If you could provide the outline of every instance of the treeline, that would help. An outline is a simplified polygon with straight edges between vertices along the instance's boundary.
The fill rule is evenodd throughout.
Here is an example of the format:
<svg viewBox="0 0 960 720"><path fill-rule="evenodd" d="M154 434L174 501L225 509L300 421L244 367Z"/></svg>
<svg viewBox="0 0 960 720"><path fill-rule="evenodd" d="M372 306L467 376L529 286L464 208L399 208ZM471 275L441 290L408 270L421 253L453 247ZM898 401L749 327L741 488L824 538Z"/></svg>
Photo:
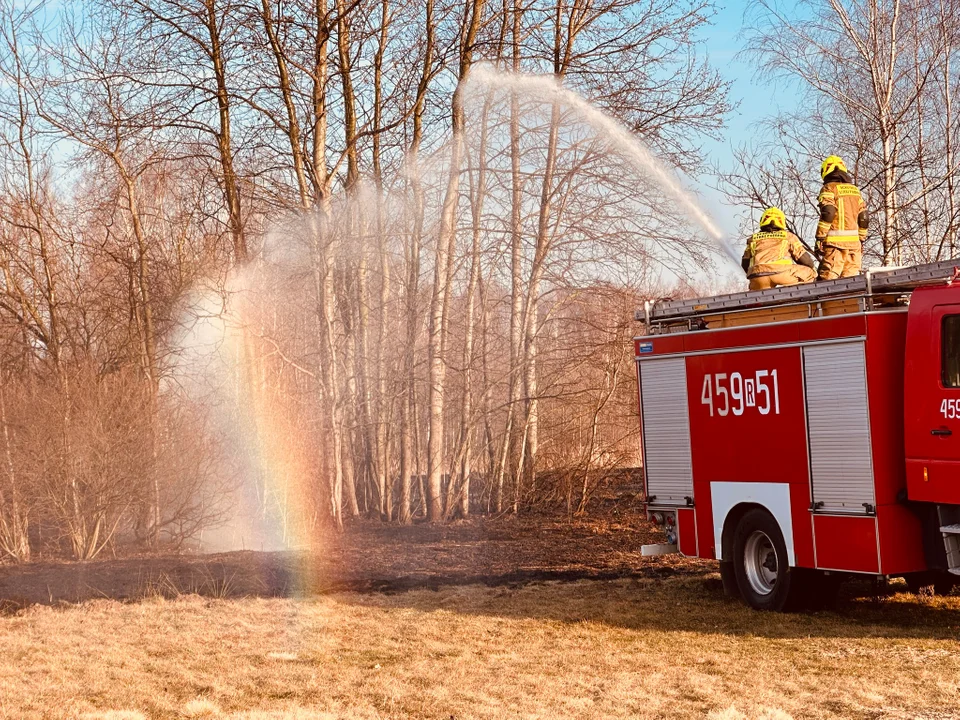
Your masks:
<svg viewBox="0 0 960 720"><path fill-rule="evenodd" d="M363 514L406 524L419 516L435 522L479 511L516 512L543 501L583 512L603 468L639 465L630 321L639 298L704 256L705 246L646 171L555 88L558 82L580 91L622 121L673 169L703 171L697 140L721 129L727 87L695 53L694 40L713 10L701 0L624 0L532 2L473 0L107 0L95 3L3 3L0 12L0 339L0 555L22 562L38 551L91 559L106 548L192 543L244 504L291 544L305 541L316 526ZM553 76L518 89L504 70Z"/></svg>
<svg viewBox="0 0 960 720"><path fill-rule="evenodd" d="M954 0L802 0L789 6L767 0L754 1L747 16L748 53L768 83L762 95L772 114L759 136L765 140L739 150L739 166L726 179L726 189L732 201L758 207L777 203L797 221L800 232L811 239L816 221L819 161L831 153L841 155L865 193L873 220L865 252L872 264L900 265L956 257L960 224L960 117L957 106L960 95L960 5Z"/></svg>

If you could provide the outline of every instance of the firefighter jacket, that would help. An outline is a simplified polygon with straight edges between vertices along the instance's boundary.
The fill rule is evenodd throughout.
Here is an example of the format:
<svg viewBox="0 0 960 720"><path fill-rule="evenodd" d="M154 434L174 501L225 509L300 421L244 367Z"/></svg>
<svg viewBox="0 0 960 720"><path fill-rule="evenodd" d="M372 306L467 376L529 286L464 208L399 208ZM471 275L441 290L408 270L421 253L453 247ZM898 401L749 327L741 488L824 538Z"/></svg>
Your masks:
<svg viewBox="0 0 960 720"><path fill-rule="evenodd" d="M788 267L805 259L807 252L795 234L785 230L762 230L753 234L748 241L743 256L743 265L748 278L781 273Z"/></svg>
<svg viewBox="0 0 960 720"><path fill-rule="evenodd" d="M817 227L816 238L818 246L829 246L841 249L860 249L867 234L869 219L865 203L858 188L847 173L836 170L824 177L824 185L818 197L820 220Z"/></svg>

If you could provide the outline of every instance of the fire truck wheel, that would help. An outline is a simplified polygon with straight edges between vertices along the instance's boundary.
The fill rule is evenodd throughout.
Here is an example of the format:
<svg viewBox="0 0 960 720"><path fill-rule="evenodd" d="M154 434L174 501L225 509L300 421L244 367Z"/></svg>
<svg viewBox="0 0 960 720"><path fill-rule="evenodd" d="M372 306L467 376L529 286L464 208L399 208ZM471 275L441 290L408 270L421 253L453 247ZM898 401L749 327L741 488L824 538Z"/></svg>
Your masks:
<svg viewBox="0 0 960 720"><path fill-rule="evenodd" d="M740 521L734 535L734 564L737 582L743 600L754 609L780 611L789 609L798 602L799 593L795 587L795 573L791 571L787 557L785 542L778 524L769 513L761 509L753 509L746 513Z"/></svg>
<svg viewBox="0 0 960 720"><path fill-rule="evenodd" d="M726 596L737 600L741 599L741 594L737 582L736 573L733 561L719 561L719 567L720 575L723 589Z"/></svg>

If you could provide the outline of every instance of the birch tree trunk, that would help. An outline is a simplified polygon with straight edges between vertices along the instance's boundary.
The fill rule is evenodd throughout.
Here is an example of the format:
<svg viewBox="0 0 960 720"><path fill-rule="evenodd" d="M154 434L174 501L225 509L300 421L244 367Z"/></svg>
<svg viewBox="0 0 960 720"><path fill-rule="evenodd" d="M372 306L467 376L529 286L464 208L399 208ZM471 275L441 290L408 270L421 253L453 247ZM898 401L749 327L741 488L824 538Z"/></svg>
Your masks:
<svg viewBox="0 0 960 720"><path fill-rule="evenodd" d="M485 0L472 0L465 7L461 33L461 44L458 83L452 99L452 131L449 175L441 210L440 223L434 257L434 286L431 300L428 351L429 373L429 399L427 509L428 521L439 522L443 516L442 482L444 466L444 417L446 361L444 355L446 343L446 321L450 294L451 268L456 232L456 214L459 198L459 188L464 139L464 111L462 99L463 83L468 76L473 56L475 39L479 28Z"/></svg>
<svg viewBox="0 0 960 720"><path fill-rule="evenodd" d="M13 461L10 430L7 412L5 381L0 381L0 422L2 429L4 452L3 456L7 480L6 486L0 485L0 552L15 562L28 562L31 554L29 539L29 506L24 500L20 482Z"/></svg>
<svg viewBox="0 0 960 720"><path fill-rule="evenodd" d="M342 530L344 428L341 402L335 327L337 307L334 279L334 262L338 249L338 235L331 229L330 178L327 168L326 148L328 123L326 86L328 70L328 47L330 32L327 0L315 0L314 65L312 75L312 176L315 210L313 214L311 245L314 282L317 301L316 314L318 324L323 434L326 446L319 449L321 462L327 477L331 515L336 526Z"/></svg>
<svg viewBox="0 0 960 720"><path fill-rule="evenodd" d="M472 435L474 431L474 351L476 319L476 302L480 279L482 219L486 189L486 171L489 104L489 99L484 105L480 121L480 137L477 149L477 163L475 172L471 172L471 244L469 274L464 312L466 321L462 361L463 373L463 386L461 406L461 420L455 457L459 458L459 482L455 482L453 477L449 483L446 506L447 516L451 517L458 512L462 518L470 514L470 480L473 456Z"/></svg>
<svg viewBox="0 0 960 720"><path fill-rule="evenodd" d="M393 412L393 403L388 400L387 364L388 360L387 345L389 336L391 296L391 268L383 200L384 187L381 160L381 136L383 105L383 67L391 19L389 0L381 0L380 30L374 64L374 105L372 158L374 182L376 193L376 229L380 266L380 284L379 305L381 316L376 343L376 381L377 401L375 413L373 445L375 458L374 467L379 496L379 512L381 519L389 522L393 516L393 498L390 477L392 461L390 454L389 419Z"/></svg>
<svg viewBox="0 0 960 720"><path fill-rule="evenodd" d="M511 170L510 263L511 286L510 351L506 424L503 433L495 480L496 495L495 508L498 513L504 511L505 479L508 467L519 466L522 458L515 465L511 460L511 456L516 454L514 433L517 405L521 391L522 374L521 365L523 286L522 273L522 198L520 130L520 100L516 93L511 93L510 104L510 150ZM514 0L512 10L511 59L513 72L520 72L521 63L521 26L522 12L519 0Z"/></svg>
<svg viewBox="0 0 960 720"><path fill-rule="evenodd" d="M223 191L228 213L228 226L233 242L234 256L237 264L245 264L249 257L241 208L241 194L234 166L234 155L232 139L231 98L226 79L227 69L221 39L219 24L223 19L223 12L218 8L216 0L204 0L205 20L209 43L208 51L214 75L219 122L216 138L222 170ZM172 24L176 26L176 20Z"/></svg>
<svg viewBox="0 0 960 720"><path fill-rule="evenodd" d="M427 0L425 4L425 43L422 67L412 114L413 131L407 158L409 168L413 218L409 235L405 259L407 270L405 298L405 342L403 353L404 397L401 401L400 430L400 497L398 518L401 525L412 522L412 474L416 471L419 479L419 449L417 425L417 402L416 349L420 326L419 303L420 270L424 223L425 199L419 163L419 154L422 141L427 90L433 75L435 44L434 0Z"/></svg>

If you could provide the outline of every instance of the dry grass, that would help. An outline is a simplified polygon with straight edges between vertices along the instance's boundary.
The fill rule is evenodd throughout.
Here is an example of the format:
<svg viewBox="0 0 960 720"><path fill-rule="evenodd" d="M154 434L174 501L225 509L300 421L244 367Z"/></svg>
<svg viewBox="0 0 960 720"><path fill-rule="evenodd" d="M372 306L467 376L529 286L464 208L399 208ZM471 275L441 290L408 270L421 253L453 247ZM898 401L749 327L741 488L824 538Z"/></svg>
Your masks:
<svg viewBox="0 0 960 720"><path fill-rule="evenodd" d="M108 720L155 718L331 719L336 718L480 718L707 717L719 720L810 718L960 718L960 598L920 599L907 595L847 602L838 613L781 616L756 613L723 599L716 578L677 578L534 584L514 588L460 587L386 595L343 594L302 601L283 599L214 600L191 597L126 604L102 600L64 608L37 607L0 620L0 716L10 718L78 718Z"/></svg>

